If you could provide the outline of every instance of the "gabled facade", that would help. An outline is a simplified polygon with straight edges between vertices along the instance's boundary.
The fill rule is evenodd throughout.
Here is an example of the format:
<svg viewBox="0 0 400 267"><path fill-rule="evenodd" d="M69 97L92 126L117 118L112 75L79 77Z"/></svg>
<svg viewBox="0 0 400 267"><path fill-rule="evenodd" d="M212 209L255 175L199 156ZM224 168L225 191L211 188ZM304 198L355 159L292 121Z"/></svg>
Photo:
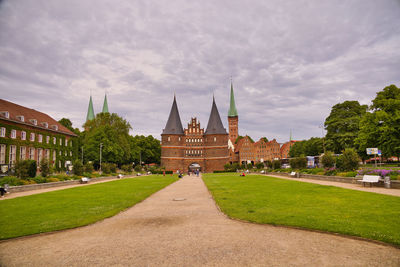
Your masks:
<svg viewBox="0 0 400 267"><path fill-rule="evenodd" d="M184 172L195 169L199 169L204 172L212 172L215 170L223 170L225 164L229 161L228 142L228 134L223 126L214 98L207 127L207 129L201 128L200 122L194 116L188 124L187 128L183 129L175 96L173 102L171 109L166 125L161 135L161 166L168 170L175 171L179 170Z"/></svg>

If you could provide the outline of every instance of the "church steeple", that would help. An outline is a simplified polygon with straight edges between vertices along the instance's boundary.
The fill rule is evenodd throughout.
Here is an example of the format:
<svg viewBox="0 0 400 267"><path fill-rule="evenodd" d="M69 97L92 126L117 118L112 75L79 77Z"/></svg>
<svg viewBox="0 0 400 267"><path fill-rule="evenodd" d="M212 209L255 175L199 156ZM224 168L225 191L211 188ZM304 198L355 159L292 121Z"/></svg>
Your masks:
<svg viewBox="0 0 400 267"><path fill-rule="evenodd" d="M90 96L90 99L88 109L86 121L93 120L95 117L94 113L92 100L92 96Z"/></svg>
<svg viewBox="0 0 400 267"><path fill-rule="evenodd" d="M174 94L174 96L173 105L172 105L168 120L164 130L162 134L176 134L183 135L184 133L180 117L176 101L176 98Z"/></svg>
<svg viewBox="0 0 400 267"><path fill-rule="evenodd" d="M206 135L213 134L227 134L226 130L223 126L218 110L216 105L214 95L213 98L213 102L211 111L210 116L208 122L207 128L205 132Z"/></svg>
<svg viewBox="0 0 400 267"><path fill-rule="evenodd" d="M109 113L108 106L107 97L106 93L105 96L103 106L102 113Z"/></svg>
<svg viewBox="0 0 400 267"><path fill-rule="evenodd" d="M230 107L228 113L228 117L234 117L238 116L238 114L235 103L233 87L233 85L231 81L231 85L230 100Z"/></svg>

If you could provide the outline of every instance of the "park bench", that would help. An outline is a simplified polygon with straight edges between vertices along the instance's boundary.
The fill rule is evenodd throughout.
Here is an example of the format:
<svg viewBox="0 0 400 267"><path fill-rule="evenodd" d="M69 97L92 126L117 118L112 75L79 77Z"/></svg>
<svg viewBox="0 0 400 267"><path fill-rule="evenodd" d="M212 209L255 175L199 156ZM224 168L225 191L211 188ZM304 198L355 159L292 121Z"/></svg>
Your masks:
<svg viewBox="0 0 400 267"><path fill-rule="evenodd" d="M82 177L80 181L83 185L83 183L88 183L90 179L86 177Z"/></svg>
<svg viewBox="0 0 400 267"><path fill-rule="evenodd" d="M296 177L296 172L292 171L290 174L291 177Z"/></svg>
<svg viewBox="0 0 400 267"><path fill-rule="evenodd" d="M362 180L356 180L363 183L363 186L365 186L365 183L369 183L370 185L370 187L372 187L372 183L378 183L380 179L380 176L372 175L364 175Z"/></svg>

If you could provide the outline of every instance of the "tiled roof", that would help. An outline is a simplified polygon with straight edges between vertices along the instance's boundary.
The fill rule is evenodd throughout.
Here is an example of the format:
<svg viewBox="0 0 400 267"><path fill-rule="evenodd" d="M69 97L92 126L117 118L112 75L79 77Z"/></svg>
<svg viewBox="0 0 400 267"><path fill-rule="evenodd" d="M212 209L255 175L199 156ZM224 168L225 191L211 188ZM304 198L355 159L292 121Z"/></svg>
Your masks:
<svg viewBox="0 0 400 267"><path fill-rule="evenodd" d="M67 128L46 114L14 103L7 101L3 99L0 99L0 112L9 112L9 117L8 119L3 115L0 116L1 119L9 120L15 122L28 125L34 127L38 128L52 131L73 136L77 136ZM37 125L35 125L30 121L34 119L37 121ZM24 116L24 123L20 120L19 116ZM54 125L56 125L58 129L56 130L51 127ZM48 128L44 127L47 122Z"/></svg>

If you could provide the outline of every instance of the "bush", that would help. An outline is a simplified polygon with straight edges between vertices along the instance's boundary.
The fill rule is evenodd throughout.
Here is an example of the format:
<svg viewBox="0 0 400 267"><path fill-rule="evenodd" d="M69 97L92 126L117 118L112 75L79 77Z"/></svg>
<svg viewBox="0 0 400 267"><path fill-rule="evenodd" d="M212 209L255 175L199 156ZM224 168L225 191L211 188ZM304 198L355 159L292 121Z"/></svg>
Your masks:
<svg viewBox="0 0 400 267"><path fill-rule="evenodd" d="M121 166L122 171L129 173L132 172L133 169L131 164L126 164ZM150 169L151 172L153 173L153 172L155 169L154 170L152 166Z"/></svg>
<svg viewBox="0 0 400 267"><path fill-rule="evenodd" d="M73 171L74 175L78 175L79 176L83 174L84 170L83 166L80 160L75 160L73 164Z"/></svg>
<svg viewBox="0 0 400 267"><path fill-rule="evenodd" d="M36 176L37 168L37 164L35 160L27 160L29 161L28 174L29 177L34 178Z"/></svg>
<svg viewBox="0 0 400 267"><path fill-rule="evenodd" d="M290 164L291 168L296 169L303 169L307 167L307 159L304 157L298 157L296 158L290 159Z"/></svg>
<svg viewBox="0 0 400 267"><path fill-rule="evenodd" d="M353 171L358 169L359 165L360 159L357 153L354 149L348 148L346 148L342 155L337 158L336 166L342 171Z"/></svg>
<svg viewBox="0 0 400 267"><path fill-rule="evenodd" d="M230 163L224 165L224 170L228 172L234 172L241 167L240 166L238 163L228 164Z"/></svg>
<svg viewBox="0 0 400 267"><path fill-rule="evenodd" d="M43 177L47 177L49 175L50 171L49 163L47 159L43 158L40 163L40 169L42 178Z"/></svg>
<svg viewBox="0 0 400 267"><path fill-rule="evenodd" d="M332 152L330 151L326 151L328 152L325 152L321 159L321 162L324 168L331 168L335 166L335 158Z"/></svg>
<svg viewBox="0 0 400 267"><path fill-rule="evenodd" d="M153 174L163 174L164 170L157 170L153 172L151 173ZM165 171L165 174L173 174L173 171Z"/></svg>
<svg viewBox="0 0 400 267"><path fill-rule="evenodd" d="M10 186L14 186L23 185L23 184L22 180L14 176L6 176L2 178L0 178L0 185L3 186L6 184L8 184Z"/></svg>
<svg viewBox="0 0 400 267"><path fill-rule="evenodd" d="M142 170L142 166L140 165L136 165L134 168L135 172L141 172Z"/></svg>
<svg viewBox="0 0 400 267"><path fill-rule="evenodd" d="M337 174L337 170L333 167L333 168L326 169L324 175L329 176L335 176Z"/></svg>
<svg viewBox="0 0 400 267"><path fill-rule="evenodd" d="M272 168L272 162L269 160L268 160L264 162L265 166L269 168Z"/></svg>
<svg viewBox="0 0 400 267"><path fill-rule="evenodd" d="M50 177L52 178L48 178L47 177L46 182L57 182L60 180L58 178Z"/></svg>
<svg viewBox="0 0 400 267"><path fill-rule="evenodd" d="M36 176L38 177L34 177L32 180L39 184L42 183L46 183L46 178L45 178L41 176Z"/></svg>
<svg viewBox="0 0 400 267"><path fill-rule="evenodd" d="M255 164L256 168L259 169L263 169L264 167L264 163L263 162L259 162Z"/></svg>
<svg viewBox="0 0 400 267"><path fill-rule="evenodd" d="M272 163L272 167L275 171L275 169L280 169L281 167L281 161L279 160L274 160Z"/></svg>
<svg viewBox="0 0 400 267"><path fill-rule="evenodd" d="M93 163L89 162L87 162L84 166L84 172L89 173L91 174L94 170Z"/></svg>
<svg viewBox="0 0 400 267"><path fill-rule="evenodd" d="M30 160L23 160L21 161L17 161L14 168L16 176L20 178L25 178L29 177L29 174Z"/></svg>
<svg viewBox="0 0 400 267"><path fill-rule="evenodd" d="M212 172L215 173L230 173L235 172L237 171L231 170L216 170Z"/></svg>

